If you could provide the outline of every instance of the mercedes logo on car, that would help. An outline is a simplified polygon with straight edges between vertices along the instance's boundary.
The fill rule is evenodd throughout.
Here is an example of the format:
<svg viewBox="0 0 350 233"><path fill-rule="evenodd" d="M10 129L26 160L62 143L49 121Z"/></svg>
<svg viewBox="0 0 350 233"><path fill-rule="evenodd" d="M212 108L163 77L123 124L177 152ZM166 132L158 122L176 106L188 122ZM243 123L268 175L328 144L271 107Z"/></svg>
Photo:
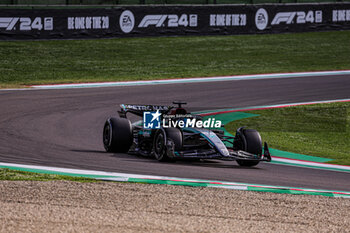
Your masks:
<svg viewBox="0 0 350 233"><path fill-rule="evenodd" d="M263 8L260 8L256 13L255 18L255 22L256 26L259 30L263 30L267 27L268 23L268 15L267 11Z"/></svg>
<svg viewBox="0 0 350 233"><path fill-rule="evenodd" d="M133 29L135 24L135 20L134 16L132 12L128 10L124 10L126 11L123 11L119 19L119 22L121 30L125 33L130 33Z"/></svg>

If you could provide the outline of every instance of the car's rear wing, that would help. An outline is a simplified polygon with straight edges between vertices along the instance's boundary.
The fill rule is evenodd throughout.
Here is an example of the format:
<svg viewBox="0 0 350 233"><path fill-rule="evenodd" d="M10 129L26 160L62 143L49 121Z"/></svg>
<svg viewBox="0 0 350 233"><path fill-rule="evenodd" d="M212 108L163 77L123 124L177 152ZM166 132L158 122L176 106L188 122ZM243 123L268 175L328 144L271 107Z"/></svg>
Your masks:
<svg viewBox="0 0 350 233"><path fill-rule="evenodd" d="M126 104L121 104L120 106L121 110L119 111L118 112L121 118L122 117L126 117L126 113L128 113L129 112L139 116L143 116L143 113L146 112L151 112L159 110L160 113L164 114L168 112L169 112L169 110L173 108L173 106L169 106L153 105L144 105Z"/></svg>

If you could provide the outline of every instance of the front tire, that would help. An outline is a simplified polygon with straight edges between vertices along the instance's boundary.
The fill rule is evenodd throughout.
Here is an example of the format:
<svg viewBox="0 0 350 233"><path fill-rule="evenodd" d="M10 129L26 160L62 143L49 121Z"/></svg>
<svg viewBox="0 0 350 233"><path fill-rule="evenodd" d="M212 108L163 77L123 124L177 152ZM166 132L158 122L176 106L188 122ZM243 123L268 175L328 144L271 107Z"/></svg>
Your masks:
<svg viewBox="0 0 350 233"><path fill-rule="evenodd" d="M108 119L105 123L103 131L103 141L104 147L107 152L124 153L128 152L131 146L133 141L132 132L132 127L131 123L128 119L124 118L115 118L113 117Z"/></svg>
<svg viewBox="0 0 350 233"><path fill-rule="evenodd" d="M242 129L236 137L234 141L234 145L235 149L241 150L254 154L258 155L262 155L262 141L259 132L253 129ZM251 160L236 160L237 163L241 166L249 167L256 166L261 161Z"/></svg>
<svg viewBox="0 0 350 233"><path fill-rule="evenodd" d="M163 162L168 161L166 162L174 161L174 157L169 157L167 153L168 152L167 143L169 140L174 146L174 151L179 150L181 149L183 144L182 140L182 133L180 129L174 128L168 128L163 130L161 129L156 131L154 139L154 143L153 147L154 157L159 161Z"/></svg>

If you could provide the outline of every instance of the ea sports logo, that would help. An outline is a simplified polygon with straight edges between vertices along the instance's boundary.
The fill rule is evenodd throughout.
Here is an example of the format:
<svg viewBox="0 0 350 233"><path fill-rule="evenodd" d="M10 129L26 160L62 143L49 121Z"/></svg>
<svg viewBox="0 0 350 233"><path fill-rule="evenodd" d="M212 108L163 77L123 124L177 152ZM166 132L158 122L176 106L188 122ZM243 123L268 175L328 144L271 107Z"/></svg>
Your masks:
<svg viewBox="0 0 350 233"><path fill-rule="evenodd" d="M268 23L268 15L267 11L263 8L260 8L256 13L255 18L255 22L256 26L259 30L263 30L267 27Z"/></svg>
<svg viewBox="0 0 350 233"><path fill-rule="evenodd" d="M124 10L126 11L123 11L119 19L119 22L121 30L125 33L130 33L133 29L135 24L135 20L134 16L132 12L128 10Z"/></svg>

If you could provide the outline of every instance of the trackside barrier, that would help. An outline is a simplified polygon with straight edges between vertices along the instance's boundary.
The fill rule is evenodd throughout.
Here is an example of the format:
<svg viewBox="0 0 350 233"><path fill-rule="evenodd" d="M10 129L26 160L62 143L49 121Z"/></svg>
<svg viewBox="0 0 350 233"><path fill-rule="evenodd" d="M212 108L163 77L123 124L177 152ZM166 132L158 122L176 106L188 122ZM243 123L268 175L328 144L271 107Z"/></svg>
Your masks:
<svg viewBox="0 0 350 233"><path fill-rule="evenodd" d="M316 0L49 0L51 1L43 0L2 0L0 3L5 4L11 6L24 6L28 5L35 6L51 5L66 6L74 6L78 5L83 6L89 6L93 5L100 6L133 5L144 4L191 4L250 4L275 3L306 3L308 2L312 3ZM348 0L317 0L317 2L348 2Z"/></svg>
<svg viewBox="0 0 350 233"><path fill-rule="evenodd" d="M141 6L122 6L118 8L54 9L0 9L0 40L45 39L68 39L91 38L134 37L155 36L209 35L265 34L270 33L303 32L339 30L350 30L350 3L326 3L316 4L285 4L239 5L223 5Z"/></svg>

